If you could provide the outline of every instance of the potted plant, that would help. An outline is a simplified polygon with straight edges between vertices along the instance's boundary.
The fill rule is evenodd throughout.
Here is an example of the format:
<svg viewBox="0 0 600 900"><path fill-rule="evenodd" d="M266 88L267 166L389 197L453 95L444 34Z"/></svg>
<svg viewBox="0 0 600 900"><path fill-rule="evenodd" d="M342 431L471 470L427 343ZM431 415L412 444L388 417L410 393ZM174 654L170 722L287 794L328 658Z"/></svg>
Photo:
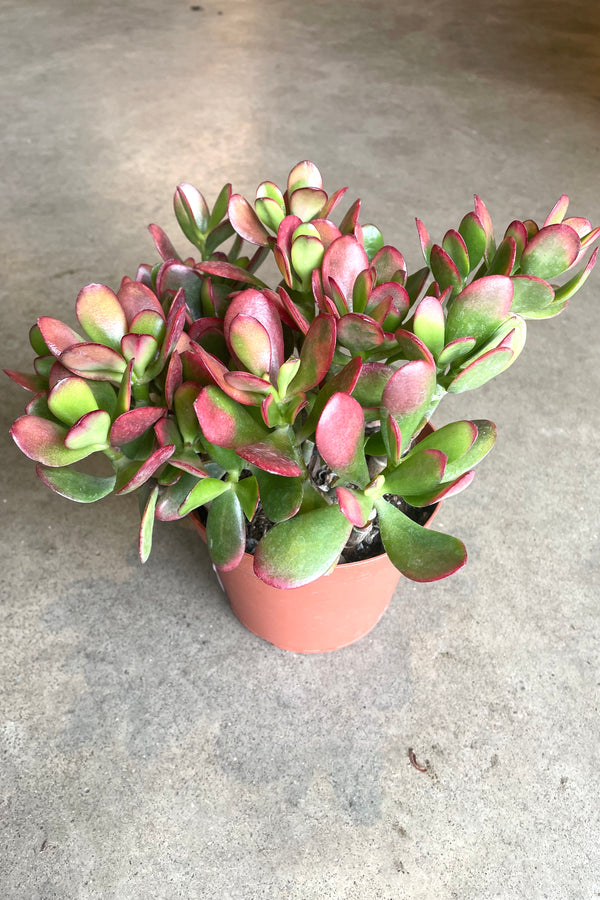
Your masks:
<svg viewBox="0 0 600 900"><path fill-rule="evenodd" d="M188 183L177 186L174 213L194 255L180 254L159 226L149 226L161 261L140 266L134 279L125 276L116 292L101 283L84 286L76 300L77 329L43 314L31 330L35 374L6 371L12 379L35 395L10 431L18 447L37 464L36 473L48 487L67 498L86 503L136 491L141 499L140 558L149 556L154 520L175 521L190 514L205 538L215 569L227 588L236 613L250 628L280 646L310 652L348 644L373 626L386 607L400 573L419 582L445 578L466 563L462 541L426 527L439 502L465 489L473 479L474 468L492 448L497 433L490 420L456 421L435 430L427 423L444 396L480 387L512 365L525 344L526 320L557 316L591 272L598 250L579 266L600 233L587 219L567 216L568 198L563 195L540 227L530 219L512 221L497 243L486 205L476 196L474 208L436 244L416 220L425 266L410 275L400 250L386 243L378 227L359 222L360 201L355 201L336 226L332 216L346 190L327 195L317 166L305 160L292 168L284 192L269 180L259 185L253 205L226 185L210 211L202 194ZM256 272L267 257L273 257L282 279L269 287ZM77 465L94 455L109 461L107 473ZM359 602L352 601L347 580L359 584Z"/></svg>

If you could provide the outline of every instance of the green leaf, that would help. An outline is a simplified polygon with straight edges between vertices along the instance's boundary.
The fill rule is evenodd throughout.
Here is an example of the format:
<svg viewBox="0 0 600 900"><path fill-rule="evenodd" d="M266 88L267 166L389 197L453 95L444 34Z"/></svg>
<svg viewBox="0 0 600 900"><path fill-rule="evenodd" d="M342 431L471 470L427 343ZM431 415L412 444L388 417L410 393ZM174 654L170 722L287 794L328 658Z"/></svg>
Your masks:
<svg viewBox="0 0 600 900"><path fill-rule="evenodd" d="M420 448L405 458L396 468L385 476L385 492L396 495L415 494L427 491L440 484L443 478L447 459L446 455L439 450L431 448Z"/></svg>
<svg viewBox="0 0 600 900"><path fill-rule="evenodd" d="M442 242L442 249L450 256L464 282L470 271L470 262L467 247L463 237L460 233L454 230L451 230L446 233Z"/></svg>
<svg viewBox="0 0 600 900"><path fill-rule="evenodd" d="M488 420L474 420L468 423L452 423L456 425L467 424L474 425L477 430L477 436L465 453L449 457L444 476L444 483L454 480L478 464L490 451L494 445L497 435L497 430L495 424ZM436 433L430 437L435 437Z"/></svg>
<svg viewBox="0 0 600 900"><path fill-rule="evenodd" d="M234 485L234 489L240 502L243 511L247 519L251 522L257 507L259 493L258 484L256 477L251 476L242 479Z"/></svg>
<svg viewBox="0 0 600 900"><path fill-rule="evenodd" d="M547 282L534 276L526 275L518 275L512 277L514 291L511 312L527 317L537 317L538 313L550 306L554 299L554 290Z"/></svg>
<svg viewBox="0 0 600 900"><path fill-rule="evenodd" d="M211 504L208 514L206 531L208 551L215 566L223 571L229 571L237 566L243 557L245 549L245 524L241 504L234 490L229 490L216 497Z"/></svg>
<svg viewBox="0 0 600 900"><path fill-rule="evenodd" d="M231 184L227 183L221 190L214 204L208 223L208 227L212 232L221 221L226 214L229 200L231 195Z"/></svg>
<svg viewBox="0 0 600 900"><path fill-rule="evenodd" d="M530 239L522 254L520 266L523 273L533 275L543 279L553 278L561 274L570 267L577 257L581 244L579 236L575 230L568 225L558 224L552 224L542 228L539 232Z"/></svg>
<svg viewBox="0 0 600 900"><path fill-rule="evenodd" d="M427 347L437 359L444 347L445 325L444 311L439 299L431 296L426 296L419 303L414 313L413 326L414 333Z"/></svg>
<svg viewBox="0 0 600 900"><path fill-rule="evenodd" d="M466 549L461 541L449 535L427 529L414 522L398 509L383 499L376 499L375 504L378 513L382 540L386 551L391 561L406 577L418 582L430 582L446 577L461 568L466 563Z"/></svg>
<svg viewBox="0 0 600 900"><path fill-rule="evenodd" d="M11 436L21 451L28 457L46 466L55 467L67 466L88 456L97 448L91 447L68 449L65 445L64 440L67 434L67 429L56 423L34 415L25 415L17 419L10 430Z"/></svg>
<svg viewBox="0 0 600 900"><path fill-rule="evenodd" d="M598 248L593 252L584 269L579 272L571 279L560 287L555 290L555 302L561 305L561 309L566 305L567 301L577 292L586 281L595 265L598 254Z"/></svg>
<svg viewBox="0 0 600 900"><path fill-rule="evenodd" d="M472 446L478 435L478 427L474 422L467 420L462 420L449 423L437 429L419 440L413 449L407 454L406 459L417 454L424 449L437 449L446 455L449 463L463 456Z"/></svg>
<svg viewBox="0 0 600 900"><path fill-rule="evenodd" d="M74 425L81 417L90 412L98 409L98 404L90 385L85 379L75 376L63 378L56 383L48 395L48 406L53 415L62 422L70 426Z"/></svg>
<svg viewBox="0 0 600 900"><path fill-rule="evenodd" d="M261 503L266 516L272 522L282 522L294 516L300 508L303 498L303 478L282 476L270 473L253 466L252 469L258 482Z"/></svg>
<svg viewBox="0 0 600 900"><path fill-rule="evenodd" d="M514 355L511 349L498 348L486 352L458 374L448 386L447 390L451 393L457 393L478 388L505 370L512 362Z"/></svg>
<svg viewBox="0 0 600 900"><path fill-rule="evenodd" d="M120 351L120 342L127 330L127 321L124 310L115 293L105 285L99 284L89 284L80 291L76 301L76 313L78 320L91 340L100 344L104 344L116 351Z"/></svg>
<svg viewBox="0 0 600 900"><path fill-rule="evenodd" d="M486 250L486 233L478 217L474 212L470 212L462 219L458 230L465 242L468 251L470 271L473 271L483 258Z"/></svg>
<svg viewBox="0 0 600 900"><path fill-rule="evenodd" d="M364 247L369 261L370 263L374 257L384 246L384 240L382 232L373 224L366 224L362 226L362 235Z"/></svg>
<svg viewBox="0 0 600 900"><path fill-rule="evenodd" d="M184 517L179 513L179 508L194 485L198 482L198 478L188 473L184 473L178 481L169 486L162 492L156 508L156 518L162 521L174 521Z"/></svg>
<svg viewBox="0 0 600 900"><path fill-rule="evenodd" d="M474 337L478 343L485 341L509 314L514 292L513 281L504 275L490 275L477 280L468 285L455 299L449 309L446 327L446 340L451 341L463 337Z"/></svg>
<svg viewBox="0 0 600 900"><path fill-rule="evenodd" d="M275 526L262 538L256 550L254 564L255 573L266 583L278 588L293 588L309 583L327 572L335 563L344 547L352 529L352 525L345 517L337 505L297 515Z"/></svg>
<svg viewBox="0 0 600 900"><path fill-rule="evenodd" d="M180 516L184 516L193 510L212 501L221 494L230 490L232 486L231 482L225 482L219 479L207 477L202 479L196 483L180 506L178 511Z"/></svg>
<svg viewBox="0 0 600 900"><path fill-rule="evenodd" d="M65 446L71 450L79 450L85 448L91 448L97 445L107 446L111 422L109 414L104 410L93 410L80 418L69 430L65 438Z"/></svg>
<svg viewBox="0 0 600 900"><path fill-rule="evenodd" d="M285 215L285 213L274 198L267 197L258 197L255 202L255 206L257 214L262 223L276 233L279 226Z"/></svg>
<svg viewBox="0 0 600 900"><path fill-rule="evenodd" d="M476 342L475 338L469 337L462 337L448 343L440 353L437 361L440 368L442 369L468 355L475 346Z"/></svg>
<svg viewBox="0 0 600 900"><path fill-rule="evenodd" d="M174 209L177 220L183 232L190 242L201 248L204 235L208 228L209 212L206 201L202 194L191 184L183 183L177 187L174 197Z"/></svg>
<svg viewBox="0 0 600 900"><path fill-rule="evenodd" d="M265 440L269 433L266 426L259 424L251 415L246 408L230 397L214 384L202 389L193 405L204 435L213 444L232 449L236 449L245 445Z"/></svg>
<svg viewBox="0 0 600 900"><path fill-rule="evenodd" d="M54 492L75 502L86 503L96 502L111 493L115 485L116 476L100 477L76 471L68 467L50 468L39 464L35 469L39 478Z"/></svg>
<svg viewBox="0 0 600 900"><path fill-rule="evenodd" d="M152 545L152 539L154 524L154 514L159 490L159 486L155 485L150 493L142 516L139 537L139 554L141 562L145 563L149 557Z"/></svg>

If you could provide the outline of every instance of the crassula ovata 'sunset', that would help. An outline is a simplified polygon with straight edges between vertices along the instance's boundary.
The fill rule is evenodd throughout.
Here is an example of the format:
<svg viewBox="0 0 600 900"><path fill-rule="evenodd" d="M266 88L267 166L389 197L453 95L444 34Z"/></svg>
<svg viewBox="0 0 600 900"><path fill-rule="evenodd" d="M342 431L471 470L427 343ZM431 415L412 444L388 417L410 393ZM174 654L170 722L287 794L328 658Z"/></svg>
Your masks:
<svg viewBox="0 0 600 900"><path fill-rule="evenodd" d="M207 543L216 568L234 569L246 549L246 525L258 511L272 524L257 545L253 561L257 575L271 586L292 587L310 582L334 567L351 536L379 527L384 549L400 572L419 582L447 577L464 564L467 552L459 539L421 526L390 500L399 497L412 508L429 507L469 486L475 466L493 447L496 427L486 420L452 422L422 438L423 427L445 395L478 388L510 366L525 344L526 320L550 318L560 313L594 267L599 230L582 217L567 217L568 198L563 195L540 227L530 219L512 221L498 241L482 200L435 244L421 221L416 220L425 266L409 275L402 253L385 241L377 227L359 222L360 200L334 223L334 213L346 190L326 193L317 166L306 160L292 168L285 191L268 181L260 184L252 204L226 184L211 210L197 189L184 183L175 190L174 209L181 229L195 251L182 256L159 226L149 226L161 262L140 266L134 280L125 276L116 292L101 284L86 285L76 298L76 328L43 314L30 331L35 373L6 372L34 396L10 432L19 448L37 463L36 473L49 488L72 500L89 503L111 494L138 492L141 502L140 556L144 562L150 551L154 520L175 520L206 506ZM256 272L271 253L282 277L277 285L266 285ZM105 475L92 474L79 462L101 453L109 462Z"/></svg>

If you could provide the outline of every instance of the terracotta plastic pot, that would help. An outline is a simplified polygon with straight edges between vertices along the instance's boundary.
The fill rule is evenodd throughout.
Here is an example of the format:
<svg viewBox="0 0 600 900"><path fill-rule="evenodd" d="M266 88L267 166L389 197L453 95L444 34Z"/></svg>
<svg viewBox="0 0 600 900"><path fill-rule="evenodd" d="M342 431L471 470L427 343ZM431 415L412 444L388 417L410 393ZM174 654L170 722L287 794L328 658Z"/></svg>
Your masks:
<svg viewBox="0 0 600 900"><path fill-rule="evenodd" d="M387 609L401 576L385 554L358 562L338 565L332 572L305 586L285 590L272 587L261 581L253 572L253 555L245 554L239 566L230 572L215 571L223 589L227 593L234 614L253 633L282 649L303 653L315 653L329 651L352 644L372 630ZM197 516L192 514L191 520L205 541L205 528ZM436 506L429 520L428 525L437 511Z"/></svg>

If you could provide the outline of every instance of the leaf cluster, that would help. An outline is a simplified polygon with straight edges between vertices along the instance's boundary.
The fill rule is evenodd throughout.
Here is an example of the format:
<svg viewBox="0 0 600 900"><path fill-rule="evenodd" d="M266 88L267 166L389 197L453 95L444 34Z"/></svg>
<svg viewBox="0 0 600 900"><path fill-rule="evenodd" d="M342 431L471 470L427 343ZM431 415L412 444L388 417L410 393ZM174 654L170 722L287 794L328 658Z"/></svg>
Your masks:
<svg viewBox="0 0 600 900"><path fill-rule="evenodd" d="M396 567L409 578L427 582L447 576L463 565L467 554L460 539L418 526L389 498L400 497L411 507L429 507L465 489L496 438L495 426L487 420L454 422L434 431L427 423L444 396L477 388L510 367L525 345L527 320L551 318L561 312L592 271L598 250L580 265L600 234L587 219L567 216L568 198L563 195L540 227L532 219L514 220L498 242L482 199L436 244L421 221L416 220L425 266L410 275L401 251L386 243L378 227L360 222L360 201L356 200L336 224L331 217L346 191L325 192L318 167L304 160L290 171L285 191L268 181L260 184L252 203L225 185L211 210L202 194L189 183L177 186L173 208L183 234L194 247L193 256L181 255L159 225L149 226L160 261L140 266L134 279L125 277L116 292L101 284L86 285L76 299L77 330L51 316L40 316L29 337L36 355L33 374L7 370L7 375L34 395L10 432L21 451L37 463L37 474L49 488L74 501L90 503L109 495L137 491L141 501L140 556L144 562L150 553L154 520L174 521L205 506L208 547L215 565L225 571L237 566L245 550L247 524L260 508L273 525L257 546L253 565L258 576L271 585L290 588L312 581L335 565L352 533L379 527L385 550ZM282 279L269 287L256 273L272 254ZM108 462L106 475L72 466L98 454ZM325 468L331 474L325 484L316 475Z"/></svg>

